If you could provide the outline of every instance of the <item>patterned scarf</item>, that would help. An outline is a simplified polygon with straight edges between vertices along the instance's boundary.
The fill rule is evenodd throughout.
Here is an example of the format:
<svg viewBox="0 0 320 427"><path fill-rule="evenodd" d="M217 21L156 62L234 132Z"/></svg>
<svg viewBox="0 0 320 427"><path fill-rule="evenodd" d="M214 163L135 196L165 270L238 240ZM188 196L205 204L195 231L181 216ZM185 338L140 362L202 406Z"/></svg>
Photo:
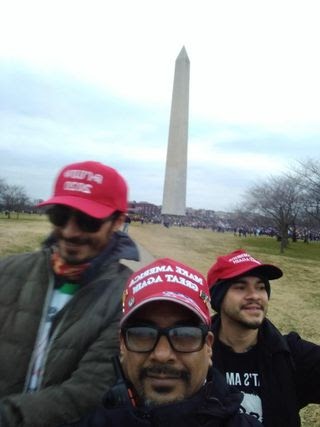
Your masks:
<svg viewBox="0 0 320 427"><path fill-rule="evenodd" d="M72 282L76 282L80 280L81 276L85 270L87 270L90 266L89 262L81 264L73 265L67 264L60 255L57 251L54 251L51 256L51 263L54 273L58 276L62 276Z"/></svg>

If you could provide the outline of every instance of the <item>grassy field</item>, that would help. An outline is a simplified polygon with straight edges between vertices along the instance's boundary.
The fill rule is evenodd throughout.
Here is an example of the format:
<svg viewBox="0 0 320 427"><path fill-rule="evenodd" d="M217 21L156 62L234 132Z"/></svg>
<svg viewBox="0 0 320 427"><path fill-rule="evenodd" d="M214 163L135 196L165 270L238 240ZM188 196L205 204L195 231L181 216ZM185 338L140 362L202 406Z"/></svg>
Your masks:
<svg viewBox="0 0 320 427"><path fill-rule="evenodd" d="M312 243L306 244L302 242L292 243L284 255L279 255L279 245L274 238L262 237L240 238L230 233L219 233L208 230L199 230L188 228L173 227L168 229L160 225L130 223L129 234L155 257L171 257L194 267L205 274L217 256L239 248L245 249L250 253L266 262L274 263L284 271L284 277L272 283L271 301L269 311L269 317L279 328L283 333L294 330L300 333L304 338L320 344L320 323L319 319L320 297L320 243ZM38 248L42 240L50 232L50 227L45 217L26 215L16 219L10 219L0 218L0 256L19 252L32 251ZM318 405L310 405L301 412L304 427L320 427L320 409Z"/></svg>

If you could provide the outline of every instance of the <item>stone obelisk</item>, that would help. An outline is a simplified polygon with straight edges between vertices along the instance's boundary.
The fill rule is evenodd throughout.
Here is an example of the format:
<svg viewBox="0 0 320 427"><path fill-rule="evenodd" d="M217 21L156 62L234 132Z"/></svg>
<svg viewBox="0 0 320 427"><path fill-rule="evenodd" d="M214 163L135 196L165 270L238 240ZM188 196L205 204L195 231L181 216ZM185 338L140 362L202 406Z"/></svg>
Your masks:
<svg viewBox="0 0 320 427"><path fill-rule="evenodd" d="M187 171L187 156L188 134L189 96L190 61L184 46L176 59L173 88L168 142L166 165L164 187L162 209L161 213L164 215L177 215L181 216L185 215L186 209L186 193Z"/></svg>

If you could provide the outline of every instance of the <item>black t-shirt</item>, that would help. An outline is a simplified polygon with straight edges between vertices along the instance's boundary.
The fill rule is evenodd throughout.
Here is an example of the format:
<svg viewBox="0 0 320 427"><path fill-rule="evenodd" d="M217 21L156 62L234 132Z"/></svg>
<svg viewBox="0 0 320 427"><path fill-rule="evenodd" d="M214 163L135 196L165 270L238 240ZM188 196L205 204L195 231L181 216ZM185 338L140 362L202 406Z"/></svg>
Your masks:
<svg viewBox="0 0 320 427"><path fill-rule="evenodd" d="M216 340L214 346L213 365L221 372L225 374L226 382L230 385L237 387L244 395L240 410L255 417L262 423L263 421L262 406L261 401L260 376L258 366L257 346L252 347L250 350L244 353L236 353L229 347L218 340Z"/></svg>

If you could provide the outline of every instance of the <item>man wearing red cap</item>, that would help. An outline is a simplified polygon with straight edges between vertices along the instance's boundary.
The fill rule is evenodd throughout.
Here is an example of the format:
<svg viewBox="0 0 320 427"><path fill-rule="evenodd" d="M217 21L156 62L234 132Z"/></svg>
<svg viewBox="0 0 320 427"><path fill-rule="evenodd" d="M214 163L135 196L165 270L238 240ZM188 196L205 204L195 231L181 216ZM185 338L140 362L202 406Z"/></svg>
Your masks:
<svg viewBox="0 0 320 427"><path fill-rule="evenodd" d="M122 374L120 364L117 368L118 379L114 387L108 392L104 401L104 405L71 426L75 427L102 427L106 426L137 427L169 427L173 426L194 427L203 426L212 427L261 426L255 418L239 412L242 394L233 387L227 385L224 379L218 371L211 372L211 360L213 337L210 327L211 321L209 295L209 291L205 278L198 272L172 259L165 258L157 260L135 273L129 278L123 297L123 316L120 323L121 329L120 343Z"/></svg>
<svg viewBox="0 0 320 427"><path fill-rule="evenodd" d="M127 208L127 184L115 169L93 161L87 161L66 166L58 175L52 197L39 205L47 207L47 214L53 226L52 234L41 251L9 257L0 261L0 332L1 336L0 355L0 425L12 427L49 427L72 421L100 402L101 398L107 387L113 383L114 375L111 358L118 350L118 325L121 314L121 298L124 285L132 271L120 263L120 259L138 260L137 247L128 235L119 231Z"/></svg>
<svg viewBox="0 0 320 427"><path fill-rule="evenodd" d="M271 290L269 281L282 277L282 271L276 266L262 263L243 250L238 250L223 256L219 256L208 272L208 284L210 288L212 306L218 313L213 319L212 330L216 338L213 350L213 364L220 372L224 373L228 384L236 386L244 395L242 406L244 411L257 417L265 427L295 427L300 426L299 410L310 403L320 403L320 346L301 339L297 333L292 332L285 337L266 317Z"/></svg>

